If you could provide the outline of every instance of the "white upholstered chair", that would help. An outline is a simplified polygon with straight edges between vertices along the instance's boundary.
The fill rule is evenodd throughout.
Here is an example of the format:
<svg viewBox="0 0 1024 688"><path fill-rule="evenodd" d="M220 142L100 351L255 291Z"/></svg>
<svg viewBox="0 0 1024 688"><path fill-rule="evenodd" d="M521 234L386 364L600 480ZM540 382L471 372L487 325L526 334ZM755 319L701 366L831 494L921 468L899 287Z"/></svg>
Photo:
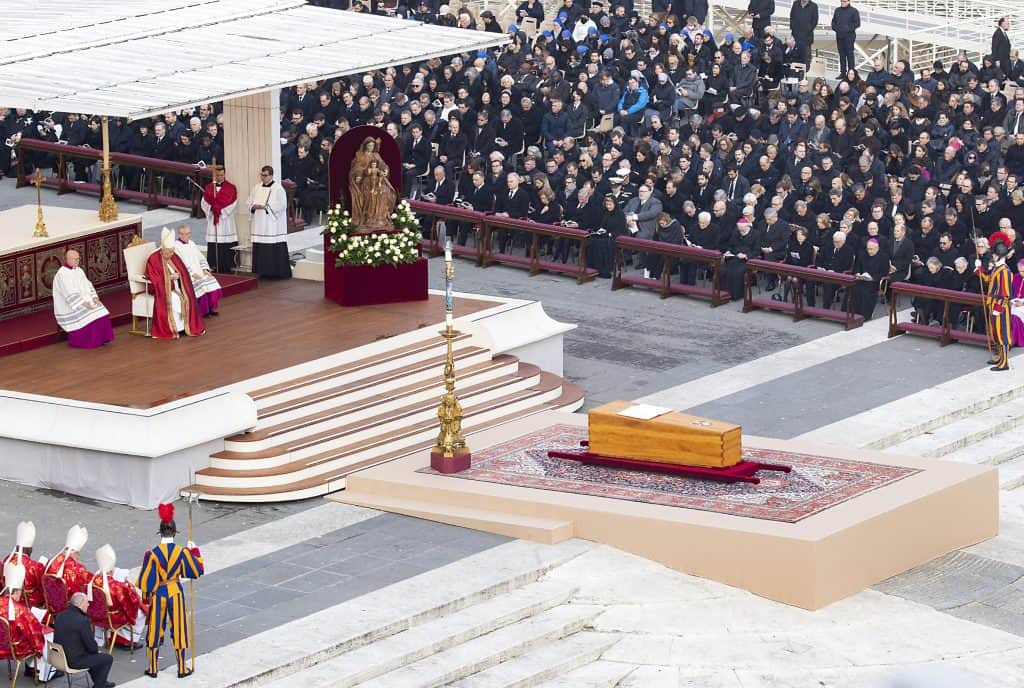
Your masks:
<svg viewBox="0 0 1024 688"><path fill-rule="evenodd" d="M155 242L147 242L137 238L123 250L124 257L132 299L131 306L131 313L132 317L130 334L149 336L149 321L152 317L154 305L154 298L149 281L145 276L147 260L157 248ZM136 323L140 317L146 320L146 330L139 330Z"/></svg>

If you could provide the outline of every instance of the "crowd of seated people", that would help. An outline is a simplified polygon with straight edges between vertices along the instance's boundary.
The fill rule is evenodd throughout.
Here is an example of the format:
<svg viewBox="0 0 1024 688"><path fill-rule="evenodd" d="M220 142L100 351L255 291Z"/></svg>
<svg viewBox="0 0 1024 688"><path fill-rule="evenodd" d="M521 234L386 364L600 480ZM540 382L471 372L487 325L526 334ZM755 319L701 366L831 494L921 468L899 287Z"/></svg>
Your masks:
<svg viewBox="0 0 1024 688"><path fill-rule="evenodd" d="M906 60L876 59L865 75L853 68L835 80L806 75L809 46L761 21L738 34L708 31L706 3L692 0L640 17L630 3L565 1L552 18L537 0L522 2L514 25L499 27L493 14L428 2L400 4L389 11L430 23L507 33L512 41L502 48L445 57L281 90L282 176L295 182L302 212L310 222L327 206L327 160L336 139L357 125L379 126L396 139L403 154L405 195L515 218L720 250L724 260L725 287L737 297L746 259L754 257L857 275L856 311L870 319L885 284L903 280L971 291L978 289L972 274L987 237L1003 224L1016 249L1010 264L1015 273L1024 221L1024 89L1024 63L1013 48L1007 60L988 56L976 63L963 54L913 71ZM118 147L178 159L204 159L222 145L222 125L215 105L149 122L119 123ZM809 285L804 300L837 309L843 302L833 287ZM526 250L516 232L498 232L499 250ZM544 244L553 259L570 260L572 247L555 240ZM452 223L452 236L460 242L474 241L469 223ZM933 304L921 302L914 316L925 323L936 320ZM319 3L355 11L385 11L367 3ZM682 262L674 267L681 280L694 281L700 272ZM8 136L23 116L11 111L4 120ZM66 132L82 130L81 121L64 123ZM94 120L86 120L87 136L95 137ZM523 27L526 19L537 21L537 33ZM653 267L640 258L637 269Z"/></svg>

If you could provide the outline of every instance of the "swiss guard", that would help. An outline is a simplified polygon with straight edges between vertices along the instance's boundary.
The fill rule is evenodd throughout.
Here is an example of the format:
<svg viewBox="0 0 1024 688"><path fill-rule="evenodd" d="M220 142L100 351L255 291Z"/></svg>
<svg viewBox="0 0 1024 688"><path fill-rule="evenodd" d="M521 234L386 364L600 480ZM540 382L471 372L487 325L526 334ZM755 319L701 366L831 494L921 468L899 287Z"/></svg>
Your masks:
<svg viewBox="0 0 1024 688"><path fill-rule="evenodd" d="M195 579L203 575L204 567L200 550L190 540L185 548L175 544L174 540L177 530L174 520L174 505L169 503L159 505L158 510L160 519L159 534L161 538L160 544L146 552L143 559L138 586L149 605L147 620L147 676L155 678L158 673L159 650L164 638L165 626L169 626L171 638L175 650L179 679L192 674L192 669L187 667L185 658L190 639L186 606L180 578Z"/></svg>
<svg viewBox="0 0 1024 688"><path fill-rule="evenodd" d="M1011 313L1010 309L1011 277L1006 261L1011 251L1011 240L1005 233L997 232L989 237L990 252L983 257L978 272L985 297L985 308L988 319L988 334L992 358L988 361L993 371L1002 371L1009 370L1009 349L1013 344L1011 336Z"/></svg>

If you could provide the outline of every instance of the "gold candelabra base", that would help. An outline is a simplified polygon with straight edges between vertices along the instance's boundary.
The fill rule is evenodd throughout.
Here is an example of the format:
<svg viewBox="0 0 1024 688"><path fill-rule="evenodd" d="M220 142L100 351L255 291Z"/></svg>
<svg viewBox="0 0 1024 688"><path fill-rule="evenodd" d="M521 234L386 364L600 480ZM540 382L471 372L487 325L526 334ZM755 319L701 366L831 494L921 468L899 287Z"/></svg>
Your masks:
<svg viewBox="0 0 1024 688"><path fill-rule="evenodd" d="M43 219L43 215L41 207L37 207L37 221L34 230L33 237L38 238L45 238L49 237L45 223Z"/></svg>
<svg viewBox="0 0 1024 688"><path fill-rule="evenodd" d="M99 208L99 219L104 222L115 221L118 217L119 211L113 196L110 177L110 168L105 166L102 170L103 187L101 200Z"/></svg>
<svg viewBox="0 0 1024 688"><path fill-rule="evenodd" d="M455 391L455 377L452 341L459 335L450 325L441 334L447 341L447 353L444 371L445 391L437 411L440 427L437 441L431 453L431 467L441 473L454 473L470 468L471 454L464 437L461 425L463 413Z"/></svg>

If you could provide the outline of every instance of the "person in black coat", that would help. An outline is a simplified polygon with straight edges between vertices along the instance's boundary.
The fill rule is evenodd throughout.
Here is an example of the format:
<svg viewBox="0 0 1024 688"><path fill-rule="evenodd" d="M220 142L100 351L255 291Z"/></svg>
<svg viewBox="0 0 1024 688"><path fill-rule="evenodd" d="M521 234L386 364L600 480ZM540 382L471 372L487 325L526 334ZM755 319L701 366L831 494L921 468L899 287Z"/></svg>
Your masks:
<svg viewBox="0 0 1024 688"><path fill-rule="evenodd" d="M656 217L656 226L653 240L675 246L683 245L683 230L679 222L668 213L662 212ZM645 265L652 279L661 279L665 261L663 256L655 254L647 254L645 258ZM670 259L668 270L670 275L676 272L678 259Z"/></svg>
<svg viewBox="0 0 1024 688"><path fill-rule="evenodd" d="M755 39L759 39L763 38L765 28L770 25L772 16L775 11L775 4L774 0L750 0L748 4L747 13L752 18L752 25Z"/></svg>
<svg viewBox="0 0 1024 688"><path fill-rule="evenodd" d="M494 194L485 182L485 174L481 171L475 171L472 176L472 187L462 200L461 205L462 207L480 212L490 212L494 205ZM456 241L460 245L465 245L467 237L474 227L473 222L460 222Z"/></svg>
<svg viewBox="0 0 1024 688"><path fill-rule="evenodd" d="M819 22L819 7L813 0L795 0L791 6L790 17L790 29L797 46L798 61L809 68L812 47L814 40L814 34Z"/></svg>
<svg viewBox="0 0 1024 688"><path fill-rule="evenodd" d="M520 187L520 178L517 173L513 172L507 175L507 189L495 193L495 216L500 217L518 219L527 218L529 213L529 195L527 191ZM498 229L499 252L505 253L510 239L514 234L512 230Z"/></svg>
<svg viewBox="0 0 1024 688"><path fill-rule="evenodd" d="M813 243L808 240L809 232L804 226L795 225L789 237L784 262L788 265L803 267L809 267L813 264L815 255ZM789 278L784 287L783 300L788 300L789 294L797 278Z"/></svg>
<svg viewBox="0 0 1024 688"><path fill-rule="evenodd" d="M816 261L817 268L838 273L849 273L855 261L855 253L852 248L847 242L847 237L841 230L832 234L831 241L824 242ZM824 308L831 308L837 289L836 284L822 283L823 304ZM811 307L815 306L814 282L805 282L805 302Z"/></svg>
<svg viewBox="0 0 1024 688"><path fill-rule="evenodd" d="M107 680L113 661L112 655L100 651L95 639L92 625L87 614L88 602L85 594L80 592L72 595L68 607L57 615L53 625L53 642L62 646L69 666L76 669L83 668L89 670L93 685L97 688L113 688L114 683Z"/></svg>
<svg viewBox="0 0 1024 688"><path fill-rule="evenodd" d="M1008 33L1009 25L1009 19L1003 16L998 22L997 28L993 34L991 42L991 54L1005 77L1009 78L1011 71L1011 62L1010 57L1011 45Z"/></svg>
<svg viewBox="0 0 1024 688"><path fill-rule="evenodd" d="M864 249L857 257L855 272L858 280L854 286L854 304L855 312L861 315L865 321L870 320L878 301L879 284L882 278L888 274L889 262L886 255L880 251L879 243L877 239L872 238L867 241Z"/></svg>
<svg viewBox="0 0 1024 688"><path fill-rule="evenodd" d="M831 27L836 37L840 61L840 79L845 78L849 70L855 68L854 46L856 39L856 31L860 26L861 22L859 12L856 8L852 7L850 0L840 0L841 4L833 13Z"/></svg>
<svg viewBox="0 0 1024 688"><path fill-rule="evenodd" d="M607 194L602 201L603 214L599 222L599 227L589 235L587 246L587 264L589 268L596 269L600 278L611 278L614 265L615 245L616 237L628 235L627 223L624 212L612 194Z"/></svg>
<svg viewBox="0 0 1024 688"><path fill-rule="evenodd" d="M779 219L777 211L773 208L767 208L764 213L765 225L760 237L761 243L756 253L756 257L771 261L781 262L785 260L790 232L790 227ZM766 288L767 292L774 290L777 284L777 277L773 274L769 274Z"/></svg>
<svg viewBox="0 0 1024 688"><path fill-rule="evenodd" d="M754 230L745 218L741 218L736 224L736 229L731 232L722 244L724 262L723 271L723 278L724 288L729 291L731 298L735 300L742 299L744 295L744 276L746 269L746 263L749 258L758 257L762 240L758 232Z"/></svg>
<svg viewBox="0 0 1024 688"><path fill-rule="evenodd" d="M402 151L403 171L403 186L407 193L412 193L417 177L423 175L428 171L432 155L432 150L429 141L424 137L422 125L417 122L410 127L410 135Z"/></svg>

